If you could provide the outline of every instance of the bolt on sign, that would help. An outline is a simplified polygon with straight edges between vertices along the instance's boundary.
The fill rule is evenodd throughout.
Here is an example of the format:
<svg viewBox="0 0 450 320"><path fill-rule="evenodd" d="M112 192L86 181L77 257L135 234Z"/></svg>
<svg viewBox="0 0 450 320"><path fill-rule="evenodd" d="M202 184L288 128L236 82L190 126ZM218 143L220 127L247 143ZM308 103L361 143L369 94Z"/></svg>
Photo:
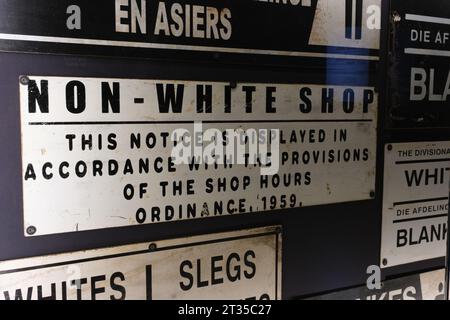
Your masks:
<svg viewBox="0 0 450 320"><path fill-rule="evenodd" d="M391 95L391 106L389 123L393 127L399 128L422 127L449 127L450 121L450 110L449 106L450 96L450 2L437 0L423 1L409 1L407 7L404 0L391 0L391 13L392 43L391 54L394 61L391 68Z"/></svg>
<svg viewBox="0 0 450 320"><path fill-rule="evenodd" d="M281 299L281 240L280 227L275 226L246 230L213 234L115 247L83 251L0 262L0 300L36 300L47 299L70 300L116 300L129 299L133 300L182 299L247 299L268 300Z"/></svg>
<svg viewBox="0 0 450 320"><path fill-rule="evenodd" d="M278 1L268 0L246 1L237 0L203 1L190 0L186 1L108 0L91 1L87 0L47 0L44 7L41 0L0 0L0 49L8 51L22 51L79 54L149 57L157 51L162 58L170 51L228 53L232 54L328 58L366 60L378 60L381 11L381 0L288 0Z"/></svg>
<svg viewBox="0 0 450 320"><path fill-rule="evenodd" d="M375 178L377 97L373 87L352 87L297 84L278 84L205 82L47 77L22 77L20 86L23 172L23 202L25 234L29 236L218 216L370 199L374 196Z"/></svg>
<svg viewBox="0 0 450 320"><path fill-rule="evenodd" d="M445 256L446 252L447 218L449 200L448 198L450 170L450 141L435 142L397 143L386 145L383 202L381 254L381 267L388 267Z"/></svg>
<svg viewBox="0 0 450 320"><path fill-rule="evenodd" d="M445 268L433 271L427 272L389 280L381 282L381 289L370 289L366 286L345 290L335 292L311 298L310 300L445 300Z"/></svg>

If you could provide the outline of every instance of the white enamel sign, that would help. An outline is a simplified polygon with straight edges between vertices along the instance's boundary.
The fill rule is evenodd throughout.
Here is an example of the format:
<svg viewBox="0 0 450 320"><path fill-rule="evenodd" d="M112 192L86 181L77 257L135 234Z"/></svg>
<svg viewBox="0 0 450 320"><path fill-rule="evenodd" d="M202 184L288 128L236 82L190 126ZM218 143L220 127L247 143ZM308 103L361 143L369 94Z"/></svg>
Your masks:
<svg viewBox="0 0 450 320"><path fill-rule="evenodd" d="M389 267L433 258L444 257L446 253L446 242L450 166L450 141L436 142L399 143L387 145L385 149L385 157L382 230L381 263L382 267Z"/></svg>
<svg viewBox="0 0 450 320"><path fill-rule="evenodd" d="M23 77L20 84L22 133L23 187L25 235L29 236L218 216L371 199L375 186L377 95L372 87L245 83L139 80L47 77ZM212 154L217 156L221 150L209 148L208 142L223 140L219 147L236 145L229 150L223 150L223 157L233 156L226 164L208 164L203 161L191 161ZM189 156L188 164L175 164L174 153ZM254 161L255 152L263 155L266 146L269 162ZM255 142L256 149L237 148L240 141ZM176 144L171 140L181 129L185 134L176 135L188 139ZM240 162L236 154L243 150L249 156ZM181 152L189 138L197 144ZM241 134L237 140L231 137L235 133ZM210 132L218 133L215 141Z"/></svg>
<svg viewBox="0 0 450 320"><path fill-rule="evenodd" d="M380 289L370 289L365 286L335 292L311 298L311 300L445 300L445 269L436 270L383 281Z"/></svg>
<svg viewBox="0 0 450 320"><path fill-rule="evenodd" d="M7 261L0 262L0 300L26 300L47 299L70 300L167 299L171 300L176 299L281 299L281 238L280 229L274 226L247 230L199 236L101 249Z"/></svg>

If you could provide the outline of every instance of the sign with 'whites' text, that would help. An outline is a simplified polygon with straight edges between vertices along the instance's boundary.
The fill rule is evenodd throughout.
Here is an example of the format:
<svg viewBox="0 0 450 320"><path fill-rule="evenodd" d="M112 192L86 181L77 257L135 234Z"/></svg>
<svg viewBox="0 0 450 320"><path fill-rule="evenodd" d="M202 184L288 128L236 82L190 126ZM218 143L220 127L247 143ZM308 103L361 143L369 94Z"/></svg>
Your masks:
<svg viewBox="0 0 450 320"><path fill-rule="evenodd" d="M450 164L450 141L432 142L396 143L386 145L383 202L383 210L381 256L381 267L389 267L434 258L444 257L446 253L446 244Z"/></svg>
<svg viewBox="0 0 450 320"><path fill-rule="evenodd" d="M134 300L171 299L245 299L268 300L281 299L281 229L277 227L266 227L254 229L214 234L100 249L37 257L0 262L0 300L37 300L46 299L69 300L118 300L129 299Z"/></svg>

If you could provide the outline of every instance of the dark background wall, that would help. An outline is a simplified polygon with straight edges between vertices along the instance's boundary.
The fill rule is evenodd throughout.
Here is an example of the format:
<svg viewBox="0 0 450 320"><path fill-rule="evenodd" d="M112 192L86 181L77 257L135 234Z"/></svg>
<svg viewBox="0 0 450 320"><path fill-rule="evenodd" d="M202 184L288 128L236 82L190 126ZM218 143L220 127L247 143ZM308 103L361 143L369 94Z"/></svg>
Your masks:
<svg viewBox="0 0 450 320"><path fill-rule="evenodd" d="M364 284L367 278L366 269L369 265L378 265L380 252L383 160L383 142L440 140L449 131L437 131L385 130L384 125L386 103L384 86L386 73L386 42L387 32L382 32L383 44L380 63L324 61L301 66L289 65L282 66L250 64L228 64L217 57L208 62L123 59L11 53L0 53L0 260L4 260L164 239L262 226L280 224L283 228L282 294L284 299L302 297ZM148 225L25 238L23 233L21 169L19 90L18 80L21 75L122 78L141 79L165 79L251 82L365 85L377 86L379 93L379 129L377 157L377 185L375 198L367 201L293 209L273 212L259 213ZM444 259L428 261L385 270L384 276L390 277L443 266Z"/></svg>

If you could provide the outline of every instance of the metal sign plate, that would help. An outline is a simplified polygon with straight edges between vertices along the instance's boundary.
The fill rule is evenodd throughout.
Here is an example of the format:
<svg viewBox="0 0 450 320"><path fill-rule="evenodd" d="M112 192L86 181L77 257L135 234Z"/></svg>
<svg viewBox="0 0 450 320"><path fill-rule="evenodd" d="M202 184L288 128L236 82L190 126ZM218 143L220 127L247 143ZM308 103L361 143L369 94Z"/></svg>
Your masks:
<svg viewBox="0 0 450 320"><path fill-rule="evenodd" d="M417 274L390 280L384 281L381 289L369 289L365 286L336 292L311 298L311 300L445 300L445 269L440 269L434 271Z"/></svg>
<svg viewBox="0 0 450 320"><path fill-rule="evenodd" d="M168 240L101 249L7 261L0 262L0 300L23 300L50 299L67 300L172 299L281 299L281 244L280 227L270 227Z"/></svg>
<svg viewBox="0 0 450 320"><path fill-rule="evenodd" d="M20 86L22 131L23 185L25 235L29 236L198 218L370 199L374 196L376 144L377 95L373 88L292 84L268 84L240 83L231 88L229 83L209 82L44 77L22 77ZM203 137L200 150L200 159L208 152L208 131L215 129L219 134L244 131L251 140L260 142L279 129L279 145L272 141L267 150L271 152L271 167L277 170L266 174L257 162L211 165L201 162L198 167L184 164L173 165L173 151L179 149L170 138L175 130L186 129L190 137ZM196 148L185 151L197 157ZM231 134L222 142L231 145ZM224 157L231 154L223 149ZM217 148L211 153L220 154Z"/></svg>
<svg viewBox="0 0 450 320"><path fill-rule="evenodd" d="M381 259L381 267L388 267L445 256L446 244L449 180L450 172L450 141L436 142L401 143L386 145L385 158L383 204Z"/></svg>
<svg viewBox="0 0 450 320"><path fill-rule="evenodd" d="M292 0L274 1L270 0L246 1L238 0L190 1L106 0L91 1L87 0L47 0L44 5L42 0L0 0L0 50L100 55L115 55L148 58L156 51L181 51L299 57L338 58L365 60L378 60L379 38L379 27L381 16L381 0Z"/></svg>
<svg viewBox="0 0 450 320"><path fill-rule="evenodd" d="M423 1L410 1L406 7L403 0L391 0L391 15L392 41L391 55L393 61L390 72L391 94L389 126L396 128L435 127L450 127L450 110L448 106L450 99L450 18L450 2L437 0Z"/></svg>

